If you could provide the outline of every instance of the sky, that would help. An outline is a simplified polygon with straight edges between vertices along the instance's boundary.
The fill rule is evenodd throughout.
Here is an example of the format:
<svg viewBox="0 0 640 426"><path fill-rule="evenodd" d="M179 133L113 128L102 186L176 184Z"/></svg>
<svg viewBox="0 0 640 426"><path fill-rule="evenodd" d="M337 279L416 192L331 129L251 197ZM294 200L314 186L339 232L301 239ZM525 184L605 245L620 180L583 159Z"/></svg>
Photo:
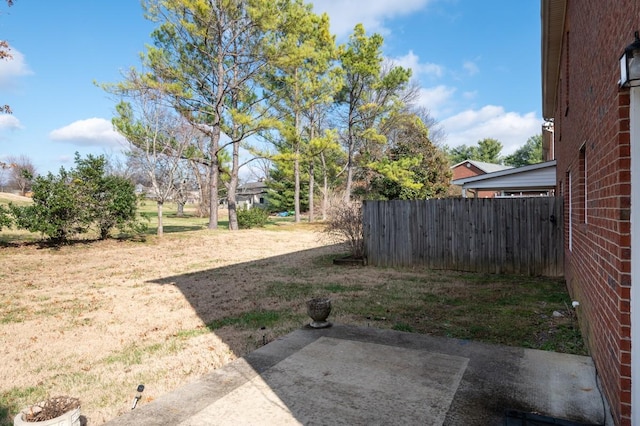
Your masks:
<svg viewBox="0 0 640 426"><path fill-rule="evenodd" d="M398 65L411 68L422 89L418 103L427 108L443 129L447 146L474 145L484 138L495 138L503 144L503 155L511 154L531 137L541 132L540 6L538 1L486 0L314 0L314 12L329 14L332 30L339 43L345 43L357 23L362 23L368 34L379 33L384 37L383 55ZM127 147L126 140L113 130L111 123L117 101L96 84L120 82L126 69L140 66L140 56L151 41L150 36L156 24L145 19L139 0L16 0L12 8L0 3L0 40L8 40L13 58L9 61L0 61L0 105L9 104L14 112L10 115L0 115L0 161L22 156L28 157L41 175L72 167L75 153L103 155L116 160Z"/></svg>

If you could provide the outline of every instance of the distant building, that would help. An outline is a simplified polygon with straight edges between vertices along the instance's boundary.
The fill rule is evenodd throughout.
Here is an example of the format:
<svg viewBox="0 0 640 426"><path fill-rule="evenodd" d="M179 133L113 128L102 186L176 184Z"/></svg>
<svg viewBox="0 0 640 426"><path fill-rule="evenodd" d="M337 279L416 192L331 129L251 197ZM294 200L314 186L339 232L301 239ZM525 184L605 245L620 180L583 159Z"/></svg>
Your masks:
<svg viewBox="0 0 640 426"><path fill-rule="evenodd" d="M255 182L251 182L237 186L236 194L237 208L243 208L245 207L250 208L258 206L262 207L266 206L268 189L266 183L263 181L259 181ZM221 198L220 205L223 207L228 207L227 197Z"/></svg>
<svg viewBox="0 0 640 426"><path fill-rule="evenodd" d="M491 194L491 197L522 197L551 196L555 195L556 185L556 161L548 161L546 162L514 168L509 168L502 170L484 174L459 179L452 181L452 184L461 186L463 197L471 193L478 197L483 197L475 194Z"/></svg>
<svg viewBox="0 0 640 426"><path fill-rule="evenodd" d="M461 179L473 177L509 169L513 167L503 165L472 160L466 160L449 167L452 171L452 185L461 185L454 182ZM495 191L487 190L483 190L474 192L472 196L482 198L490 198L496 195ZM467 193L463 193L463 196L471 195Z"/></svg>

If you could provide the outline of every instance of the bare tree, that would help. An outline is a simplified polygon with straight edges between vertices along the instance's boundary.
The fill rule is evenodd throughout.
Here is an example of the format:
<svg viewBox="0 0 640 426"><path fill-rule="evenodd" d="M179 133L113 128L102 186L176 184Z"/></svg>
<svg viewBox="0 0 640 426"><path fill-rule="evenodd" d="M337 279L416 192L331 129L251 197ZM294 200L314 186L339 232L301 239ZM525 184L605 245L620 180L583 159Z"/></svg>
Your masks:
<svg viewBox="0 0 640 426"><path fill-rule="evenodd" d="M11 164L5 163L0 161L0 192L5 192L6 188L8 184L8 176L11 169Z"/></svg>
<svg viewBox="0 0 640 426"><path fill-rule="evenodd" d="M410 108L412 112L419 117L428 129L429 133L428 132L429 139L433 144L441 148L444 147L446 140L447 136L445 130L435 117L432 116L429 109L423 106L417 106L419 107Z"/></svg>
<svg viewBox="0 0 640 426"><path fill-rule="evenodd" d="M10 164L9 185L12 189L19 190L23 196L30 190L33 179L36 175L36 169L31 159L25 155L21 155L19 156L11 156L7 158L7 162Z"/></svg>
<svg viewBox="0 0 640 426"><path fill-rule="evenodd" d="M248 168L249 174L251 179L257 181L267 180L269 178L272 165L272 161L267 158L261 157L255 159L252 164Z"/></svg>
<svg viewBox="0 0 640 426"><path fill-rule="evenodd" d="M174 197L176 189L175 185L179 177L181 159L188 144L188 135L184 134L185 121L171 110L162 106L162 93L156 90L147 88L141 88L137 91L128 93L135 104L121 102L115 107L118 114L112 121L115 127L129 142L131 146L129 165L136 167L152 186L150 196L156 201L158 218L157 235L163 236L163 204Z"/></svg>

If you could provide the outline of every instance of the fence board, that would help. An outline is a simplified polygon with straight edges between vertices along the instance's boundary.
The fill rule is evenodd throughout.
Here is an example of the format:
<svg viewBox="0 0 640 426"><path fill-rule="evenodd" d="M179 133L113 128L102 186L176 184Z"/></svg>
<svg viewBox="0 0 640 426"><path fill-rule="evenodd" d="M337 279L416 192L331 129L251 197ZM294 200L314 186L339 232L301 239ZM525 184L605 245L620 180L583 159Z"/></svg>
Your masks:
<svg viewBox="0 0 640 426"><path fill-rule="evenodd" d="M529 198L465 199L450 199L407 201L365 201L363 208L363 222L365 253L369 264L379 266L406 266L423 265L433 269L445 269L480 272L554 276L563 276L563 223L562 200L557 197L533 197Z"/></svg>

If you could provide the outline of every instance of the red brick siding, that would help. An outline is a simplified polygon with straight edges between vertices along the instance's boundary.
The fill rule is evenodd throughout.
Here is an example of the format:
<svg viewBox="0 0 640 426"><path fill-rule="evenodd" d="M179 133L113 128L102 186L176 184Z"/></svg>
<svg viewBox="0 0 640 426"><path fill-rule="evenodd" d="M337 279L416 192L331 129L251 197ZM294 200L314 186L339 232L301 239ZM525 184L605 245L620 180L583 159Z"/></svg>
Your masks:
<svg viewBox="0 0 640 426"><path fill-rule="evenodd" d="M477 167L470 163L462 163L462 164L452 169L452 180L460 179L470 177L486 174L486 173ZM494 191L484 191L480 190L482 191L478 191L477 197L482 198L492 198L496 195Z"/></svg>
<svg viewBox="0 0 640 426"><path fill-rule="evenodd" d="M634 31L640 29L640 2L632 0L617 0L614 5L600 0L568 0L558 97L554 114L558 179L564 188L566 236L565 278L572 297L580 302L577 312L583 332L603 385L603 390L610 406L617 425L630 425L631 398L630 309L630 165L628 89L618 90L619 68L618 59L625 46L632 42ZM583 145L586 160L587 182L583 178L580 150ZM572 223L572 251L568 245L568 220ZM572 199L569 200L568 171L572 178ZM583 197L585 186L587 195L586 223ZM572 206L572 215L569 219L569 201Z"/></svg>
<svg viewBox="0 0 640 426"><path fill-rule="evenodd" d="M485 174L485 172L473 165L469 163L463 163L452 169L452 180L455 180L465 178L472 177ZM469 167L466 166L469 165Z"/></svg>

